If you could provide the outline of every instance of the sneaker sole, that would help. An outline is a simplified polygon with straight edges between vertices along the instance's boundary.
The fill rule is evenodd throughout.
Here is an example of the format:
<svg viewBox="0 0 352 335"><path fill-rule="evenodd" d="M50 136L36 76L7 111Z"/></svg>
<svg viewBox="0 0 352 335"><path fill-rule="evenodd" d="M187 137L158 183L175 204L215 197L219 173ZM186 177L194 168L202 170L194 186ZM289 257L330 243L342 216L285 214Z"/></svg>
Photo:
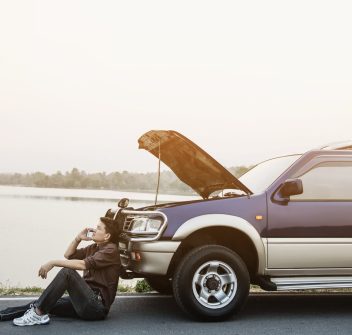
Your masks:
<svg viewBox="0 0 352 335"><path fill-rule="evenodd" d="M50 323L50 319L49 321L43 323L39 323L23 324L18 324L14 322L13 321L13 325L22 327L27 326L43 325L48 325Z"/></svg>

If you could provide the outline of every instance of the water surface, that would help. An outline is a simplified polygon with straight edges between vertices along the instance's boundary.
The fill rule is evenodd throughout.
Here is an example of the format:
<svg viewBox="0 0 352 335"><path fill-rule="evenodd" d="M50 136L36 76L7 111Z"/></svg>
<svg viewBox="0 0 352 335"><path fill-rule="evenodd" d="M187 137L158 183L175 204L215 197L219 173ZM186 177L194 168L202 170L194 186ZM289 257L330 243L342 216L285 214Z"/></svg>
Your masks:
<svg viewBox="0 0 352 335"><path fill-rule="evenodd" d="M71 241L85 227L95 227L99 217L104 215L108 208L115 208L117 201L123 197L127 197L131 200L130 204L136 208L154 203L154 194L149 193L123 192L100 190L81 190L22 187L0 186L0 283L5 286L37 286L45 288L61 268L55 268L49 272L47 279L40 278L37 274L41 265L52 259L64 259L63 255ZM194 197L187 196L159 195L159 201L164 202L188 200ZM81 242L80 246L85 246L93 242Z"/></svg>

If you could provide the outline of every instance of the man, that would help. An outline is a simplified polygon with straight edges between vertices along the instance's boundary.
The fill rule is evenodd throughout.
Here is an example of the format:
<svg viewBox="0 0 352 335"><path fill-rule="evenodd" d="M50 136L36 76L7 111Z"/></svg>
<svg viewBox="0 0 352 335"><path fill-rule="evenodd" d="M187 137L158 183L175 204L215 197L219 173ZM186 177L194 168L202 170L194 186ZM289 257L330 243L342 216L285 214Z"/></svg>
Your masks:
<svg viewBox="0 0 352 335"><path fill-rule="evenodd" d="M13 324L18 326L39 325L47 324L51 321L48 314L69 317L76 317L86 320L101 320L105 319L115 298L121 266L118 248L118 240L119 228L117 222L108 218L101 217L95 229L84 228L73 240L64 254L65 260L53 260L41 266L38 273L43 279L47 278L47 274L54 266L63 267L38 299L27 305L9 308L0 312L0 319L4 321L13 319ZM91 244L84 248L76 249L82 240L88 241L92 239L95 243ZM94 232L91 238L86 235L90 229ZM83 278L78 274L76 270L83 270ZM61 297L67 289L69 297Z"/></svg>

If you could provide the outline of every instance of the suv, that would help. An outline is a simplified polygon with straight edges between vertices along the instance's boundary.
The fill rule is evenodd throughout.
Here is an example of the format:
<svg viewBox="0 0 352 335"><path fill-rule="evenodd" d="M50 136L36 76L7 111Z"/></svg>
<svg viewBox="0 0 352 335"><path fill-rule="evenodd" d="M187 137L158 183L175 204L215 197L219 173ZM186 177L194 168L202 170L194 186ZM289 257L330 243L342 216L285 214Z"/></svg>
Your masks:
<svg viewBox="0 0 352 335"><path fill-rule="evenodd" d="M172 293L178 305L190 316L207 320L221 320L239 311L243 305L249 293L250 284L256 284L267 291L352 287L352 150L352 142L327 146L301 154L288 155L267 160L255 166L238 179L189 139L174 131L150 131L139 138L139 147L148 151L165 163L179 178L202 197L198 200L154 205L136 209L128 208L126 201L120 202L119 208L107 210L106 216L118 220L122 230L119 244L121 259L125 272L122 278L145 277L153 288L162 293Z"/></svg>

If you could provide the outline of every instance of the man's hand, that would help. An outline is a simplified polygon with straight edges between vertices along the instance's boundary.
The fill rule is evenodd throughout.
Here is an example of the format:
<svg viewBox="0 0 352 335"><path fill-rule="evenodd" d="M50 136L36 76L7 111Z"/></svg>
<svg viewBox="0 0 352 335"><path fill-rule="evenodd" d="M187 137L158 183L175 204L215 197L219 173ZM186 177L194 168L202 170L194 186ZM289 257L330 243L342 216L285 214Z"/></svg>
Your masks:
<svg viewBox="0 0 352 335"><path fill-rule="evenodd" d="M87 237L87 233L89 230L94 231L96 230L92 228L87 228L89 227L85 228L78 234L76 238L80 240L90 241L93 239L89 237Z"/></svg>
<svg viewBox="0 0 352 335"><path fill-rule="evenodd" d="M95 229L86 227L80 232L79 233L70 244L65 253L64 252L64 257L67 259L69 259L76 251L79 244L82 240L87 241L91 241L92 239L91 237L87 237L88 230L95 231Z"/></svg>
<svg viewBox="0 0 352 335"><path fill-rule="evenodd" d="M44 279L48 278L47 277L47 274L54 266L51 261L50 261L45 264L41 266L38 272L38 276L40 276Z"/></svg>

